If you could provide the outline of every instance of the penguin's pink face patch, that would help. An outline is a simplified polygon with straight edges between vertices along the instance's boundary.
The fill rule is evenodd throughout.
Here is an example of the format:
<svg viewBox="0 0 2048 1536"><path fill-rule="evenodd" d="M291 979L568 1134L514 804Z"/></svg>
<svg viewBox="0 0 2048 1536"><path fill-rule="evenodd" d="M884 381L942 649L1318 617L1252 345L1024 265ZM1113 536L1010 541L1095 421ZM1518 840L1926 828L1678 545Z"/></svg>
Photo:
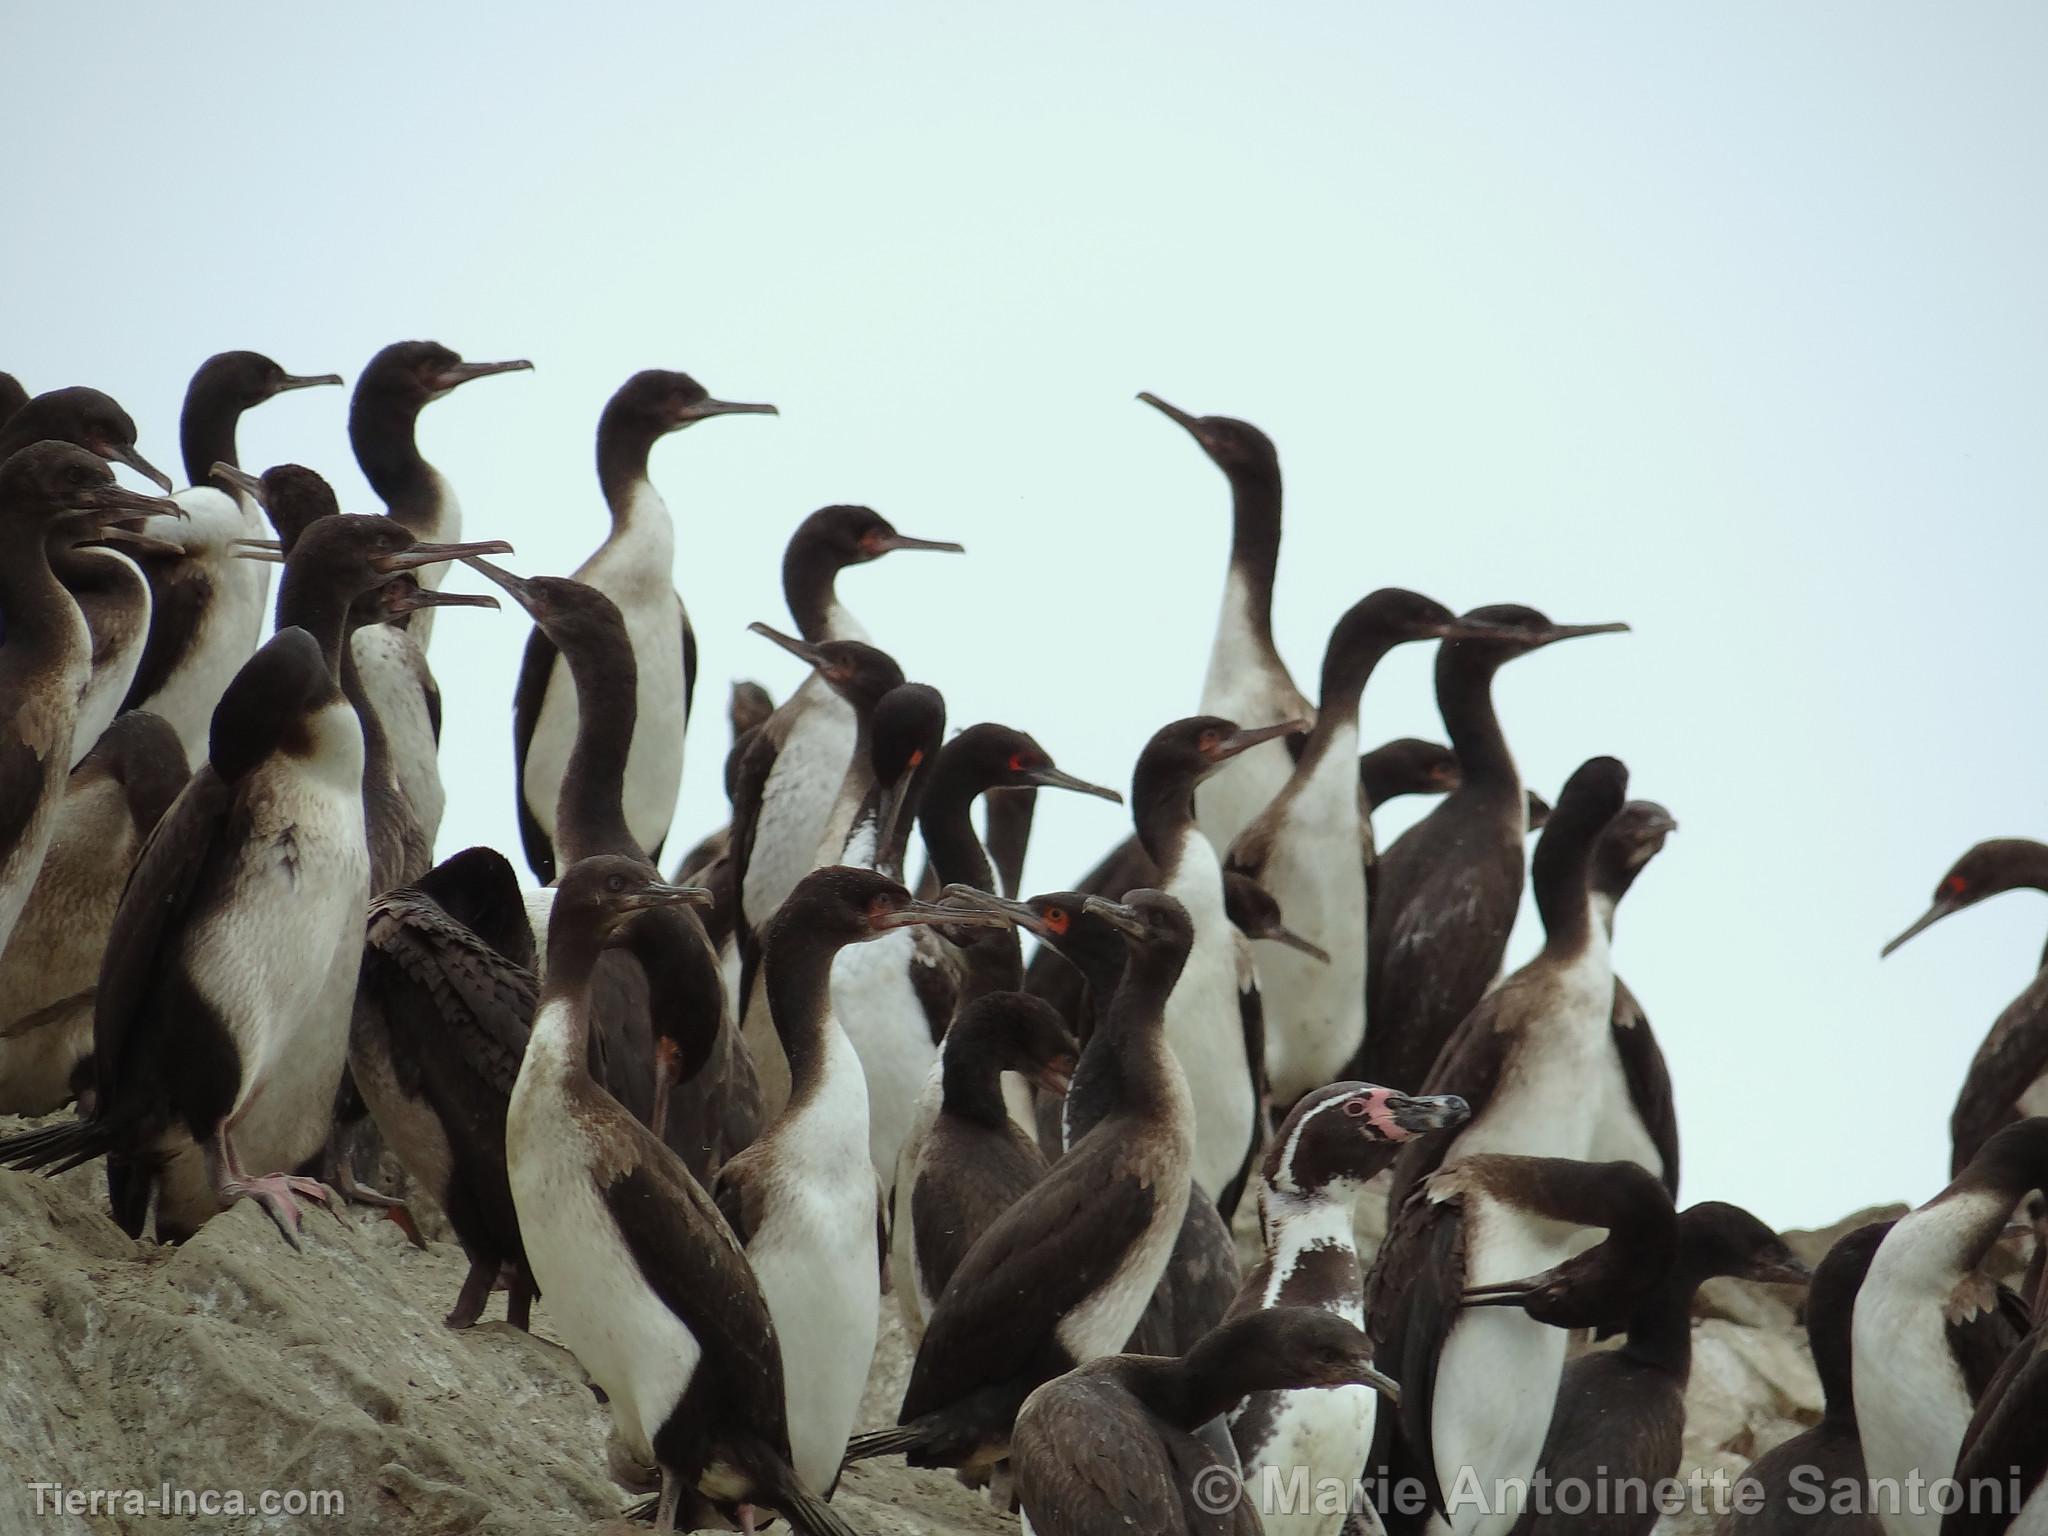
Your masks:
<svg viewBox="0 0 2048 1536"><path fill-rule="evenodd" d="M1345 1102L1344 1111L1347 1116L1360 1120L1382 1140L1393 1142L1406 1141L1415 1133L1401 1126L1396 1120L1390 1102L1394 1095L1393 1091L1383 1087L1375 1087L1368 1092L1356 1095Z"/></svg>

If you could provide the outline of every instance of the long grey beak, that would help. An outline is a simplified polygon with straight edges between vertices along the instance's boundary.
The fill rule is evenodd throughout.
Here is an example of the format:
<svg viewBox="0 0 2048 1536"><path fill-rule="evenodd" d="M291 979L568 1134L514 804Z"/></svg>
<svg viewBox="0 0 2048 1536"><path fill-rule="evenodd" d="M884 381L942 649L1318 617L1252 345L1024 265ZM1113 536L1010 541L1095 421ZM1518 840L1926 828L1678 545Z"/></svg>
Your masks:
<svg viewBox="0 0 2048 1536"><path fill-rule="evenodd" d="M1123 797L1118 791L1082 780L1050 765L1024 770L1024 776L1038 786L1064 789L1104 799L1117 804L1123 804Z"/></svg>
<svg viewBox="0 0 2048 1536"><path fill-rule="evenodd" d="M1083 910L1099 916L1116 928L1127 937L1136 938L1145 935L1146 926L1140 914L1129 906L1103 897L1090 895L1084 899Z"/></svg>
<svg viewBox="0 0 2048 1536"><path fill-rule="evenodd" d="M1328 951L1283 925L1276 924L1267 930L1252 936L1259 940L1277 943L1295 950L1325 964L1331 962Z"/></svg>
<svg viewBox="0 0 2048 1536"><path fill-rule="evenodd" d="M1961 904L1945 898L1936 901L1915 921L1906 929L1882 947L1880 958L1885 958L1910 940L1936 923L1960 910Z"/></svg>
<svg viewBox="0 0 2048 1536"><path fill-rule="evenodd" d="M225 482L255 502L259 507L266 506L261 479L235 465L216 461L208 471L209 478Z"/></svg>
<svg viewBox="0 0 2048 1536"><path fill-rule="evenodd" d="M169 476L147 461L133 445L112 444L102 455L111 462L123 464L157 484L167 496L174 490L173 483Z"/></svg>
<svg viewBox="0 0 2048 1536"><path fill-rule="evenodd" d="M372 562L373 568L384 574L414 570L425 566L490 554L513 554L513 546L502 539L453 543L417 543L408 550L379 557Z"/></svg>
<svg viewBox="0 0 2048 1536"><path fill-rule="evenodd" d="M276 392L280 393L312 387L325 386L341 386L344 381L340 375L335 373L305 376L287 375L276 385Z"/></svg>
<svg viewBox="0 0 2048 1536"><path fill-rule="evenodd" d="M937 925L993 928L1011 926L1009 918L997 912L960 906L951 906L914 900L904 906L871 921L871 928L881 931L904 927Z"/></svg>
<svg viewBox="0 0 2048 1536"><path fill-rule="evenodd" d="M437 386L444 391L479 378L514 371L530 371L534 366L530 360L517 359L497 362L459 362L442 371L436 378Z"/></svg>
<svg viewBox="0 0 2048 1536"><path fill-rule="evenodd" d="M892 533L877 538L871 546L876 555L897 551L917 551L966 553L964 545L949 541L936 541Z"/></svg>
<svg viewBox="0 0 2048 1536"><path fill-rule="evenodd" d="M1379 1370L1376 1366L1367 1363L1359 1366L1353 1379L1355 1384L1371 1387L1397 1407L1401 1401L1401 1389L1399 1383Z"/></svg>
<svg viewBox="0 0 2048 1536"><path fill-rule="evenodd" d="M714 399L707 399L685 409L681 414L684 420L694 421L721 415L742 414L780 415L778 409L774 404L737 402Z"/></svg>
<svg viewBox="0 0 2048 1536"><path fill-rule="evenodd" d="M705 887L673 885L654 880L641 889L619 898L618 905L624 910L634 911L652 908L682 905L703 908L714 905L715 895Z"/></svg>
<svg viewBox="0 0 2048 1536"><path fill-rule="evenodd" d="M1140 392L1136 398L1158 410L1193 434L1199 435L1200 419L1149 392Z"/></svg>
<svg viewBox="0 0 2048 1536"><path fill-rule="evenodd" d="M824 654L808 642L780 631L762 621L754 621L747 626L750 632L768 639L814 668L822 668L826 663Z"/></svg>
<svg viewBox="0 0 2048 1536"><path fill-rule="evenodd" d="M530 614L537 599L527 581L502 567L477 556L469 556L463 562L510 594L520 606Z"/></svg>

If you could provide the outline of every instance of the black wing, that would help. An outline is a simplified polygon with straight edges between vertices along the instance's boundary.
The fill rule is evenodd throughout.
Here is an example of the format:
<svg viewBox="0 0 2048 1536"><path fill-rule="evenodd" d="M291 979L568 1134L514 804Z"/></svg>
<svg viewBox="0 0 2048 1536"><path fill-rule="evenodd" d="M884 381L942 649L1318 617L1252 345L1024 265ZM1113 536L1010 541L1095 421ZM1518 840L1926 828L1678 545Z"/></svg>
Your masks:
<svg viewBox="0 0 2048 1536"><path fill-rule="evenodd" d="M1164 1533L1187 1529L1179 1484L1150 1413L1113 1379L1098 1371L1086 1370L1060 1378L1033 1394L1018 1417L1011 1441L1011 1463L1022 1505L1037 1530L1092 1536L1129 1532Z"/></svg>
<svg viewBox="0 0 2048 1536"><path fill-rule="evenodd" d="M524 768L550 680L559 658L556 648L541 629L535 625L529 636L514 694L515 804L523 850L530 868L541 883L551 883L555 877L555 855L551 840L525 803Z"/></svg>
<svg viewBox="0 0 2048 1536"><path fill-rule="evenodd" d="M139 708L161 691L186 658L215 591L211 573L197 560L177 558L161 561L146 559L141 562L151 590L152 606L148 635L142 656L120 709L124 712Z"/></svg>
<svg viewBox="0 0 2048 1536"><path fill-rule="evenodd" d="M1959 1173L1989 1138L2019 1117L2017 1102L2037 1079L2048 1074L2048 970L2044 970L2000 1015L1975 1054L1951 1117L1952 1174Z"/></svg>
<svg viewBox="0 0 2048 1536"><path fill-rule="evenodd" d="M992 1130L942 1112L929 1133L920 1171L909 1194L918 1270L933 1297L940 1295L977 1240L992 1227L996 1220L1046 1175L1045 1157L1007 1120Z"/></svg>
<svg viewBox="0 0 2048 1536"><path fill-rule="evenodd" d="M511 961L421 893L401 887L371 902L366 943L432 998L443 1027L442 1038L455 1047L464 1065L481 1081L508 1098L516 1080L537 1002L538 986L532 973Z"/></svg>
<svg viewBox="0 0 2048 1536"><path fill-rule="evenodd" d="M751 1161L743 1151L719 1168L711 1186L711 1194L718 1211L742 1247L749 1243L753 1234L753 1224L750 1213L752 1188Z"/></svg>
<svg viewBox="0 0 2048 1536"><path fill-rule="evenodd" d="M702 1187L652 1134L623 1115L607 1116L607 1128L628 1134L633 1142L634 1165L599 1183L600 1193L647 1285L695 1336L729 1400L738 1405L748 1427L776 1428L772 1438L786 1454L782 1361L770 1314L740 1245Z"/></svg>
<svg viewBox="0 0 2048 1536"><path fill-rule="evenodd" d="M2023 1493L2039 1488L2048 1476L2048 1436L2041 1429L2048 1416L2048 1324L2036 1329L2019 1349L2015 1350L1983 1395L1960 1447L1955 1475L1962 1488L1974 1487L1977 1479L1992 1479L2002 1490L2017 1482ZM1943 1519L1939 1536L2001 1536L2009 1527L2009 1514L1973 1509L1969 1499Z"/></svg>
<svg viewBox="0 0 2048 1536"><path fill-rule="evenodd" d="M1622 1065L1632 1104L1658 1151L1663 1164L1662 1181L1675 1200L1679 1181L1679 1143L1674 1096L1664 1057L1640 1003L1618 976L1611 1020L1611 1034Z"/></svg>
<svg viewBox="0 0 2048 1536"><path fill-rule="evenodd" d="M959 1401L980 1388L1026 1375L1057 1346L1053 1332L1063 1316L1107 1282L1122 1260L1131 1237L1151 1220L1160 1197L1156 1186L1119 1169L1104 1179L1096 1159L1070 1156L1000 1216L964 1258L934 1308L906 1390L899 1422L905 1423Z"/></svg>
<svg viewBox="0 0 2048 1536"><path fill-rule="evenodd" d="M766 783L781 750L780 732L771 728L772 722L748 733L734 748L728 762L727 780L732 809L729 851L733 882L732 930L742 958L742 974L737 1000L741 1016L745 1015L759 958L757 944L746 915L744 889Z"/></svg>
<svg viewBox="0 0 2048 1536"><path fill-rule="evenodd" d="M687 727L694 700L694 692L699 663L697 642L687 614L678 596L677 604L681 628L682 652L684 675L684 726Z"/></svg>
<svg viewBox="0 0 2048 1536"><path fill-rule="evenodd" d="M1367 1333L1374 1339L1380 1367L1402 1384L1402 1399L1397 1412L1377 1414L1371 1467L1386 1469L1390 1479L1419 1477L1431 1509L1443 1510L1443 1496L1435 1467L1432 1429L1434 1385L1442 1350L1461 1313L1467 1266L1463 1204L1455 1196L1434 1200L1427 1185L1420 1185L1401 1203L1366 1284ZM1395 1510L1386 1510L1382 1517L1395 1521ZM1416 1518L1412 1528L1420 1530L1425 1522Z"/></svg>

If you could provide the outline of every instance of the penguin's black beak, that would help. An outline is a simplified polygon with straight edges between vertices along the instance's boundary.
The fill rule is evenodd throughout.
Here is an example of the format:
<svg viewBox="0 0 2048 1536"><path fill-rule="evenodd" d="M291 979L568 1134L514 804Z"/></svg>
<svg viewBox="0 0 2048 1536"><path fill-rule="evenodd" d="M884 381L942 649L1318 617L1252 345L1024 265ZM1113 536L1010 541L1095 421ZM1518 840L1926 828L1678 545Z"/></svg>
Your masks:
<svg viewBox="0 0 2048 1536"><path fill-rule="evenodd" d="M531 371L534 366L530 360L517 359L497 362L458 362L442 370L434 377L433 388L444 393L468 382L488 376L515 371Z"/></svg>
<svg viewBox="0 0 2048 1536"><path fill-rule="evenodd" d="M251 474L234 465L223 462L214 462L208 471L209 479L223 482L250 498L260 507L267 507L261 477Z"/></svg>
<svg viewBox="0 0 2048 1536"><path fill-rule="evenodd" d="M647 882L638 890L624 893L615 899L614 904L621 911L637 911L663 907L684 906L707 908L714 904L715 896L705 887L673 885L657 880Z"/></svg>
<svg viewBox="0 0 2048 1536"><path fill-rule="evenodd" d="M987 909L926 902L913 899L900 906L870 918L869 927L876 932L885 932L902 927L935 925L996 928L1012 926L1007 915Z"/></svg>
<svg viewBox="0 0 2048 1536"><path fill-rule="evenodd" d="M681 408L677 413L679 423L689 423L721 415L744 414L780 415L778 409L774 404L737 402L707 398L692 405Z"/></svg>
<svg viewBox="0 0 2048 1536"><path fill-rule="evenodd" d="M304 376L286 375L275 385L274 394L321 386L341 386L344 381L340 375L335 373Z"/></svg>
<svg viewBox="0 0 2048 1536"><path fill-rule="evenodd" d="M1083 909L1102 918L1128 938L1141 938L1148 930L1140 913L1128 905L1102 897L1090 895L1084 900Z"/></svg>
<svg viewBox="0 0 2048 1536"><path fill-rule="evenodd" d="M1925 912L1906 929L1882 947L1880 958L1885 958L1916 936L1943 919L1961 909L1966 904L1944 896L1936 899Z"/></svg>
<svg viewBox="0 0 2048 1536"><path fill-rule="evenodd" d="M817 647L797 637L786 634L761 621L749 623L749 631L768 639L813 668L822 670L827 664L825 656Z"/></svg>
<svg viewBox="0 0 2048 1536"><path fill-rule="evenodd" d="M1117 804L1123 804L1123 796L1116 790L1091 783L1068 774L1049 763L1020 769L1020 776L1034 786L1063 789L1104 799Z"/></svg>
<svg viewBox="0 0 2048 1536"><path fill-rule="evenodd" d="M1240 728L1208 749L1205 754L1212 765L1218 765L1265 742L1309 729L1309 722L1298 718L1267 726L1247 729Z"/></svg>
<svg viewBox="0 0 2048 1536"><path fill-rule="evenodd" d="M1384 1102L1384 1110L1390 1122L1405 1138L1458 1127L1470 1120L1471 1113L1468 1103L1457 1095L1415 1096L1389 1092Z"/></svg>
<svg viewBox="0 0 2048 1536"><path fill-rule="evenodd" d="M502 540L447 543L416 542L410 549L374 557L370 565L382 575L419 569L426 566L485 555L514 553L512 545Z"/></svg>
<svg viewBox="0 0 2048 1536"><path fill-rule="evenodd" d="M124 465L157 484L167 496L174 490L173 483L169 476L146 460L133 444L104 441L91 445L100 456L110 462Z"/></svg>

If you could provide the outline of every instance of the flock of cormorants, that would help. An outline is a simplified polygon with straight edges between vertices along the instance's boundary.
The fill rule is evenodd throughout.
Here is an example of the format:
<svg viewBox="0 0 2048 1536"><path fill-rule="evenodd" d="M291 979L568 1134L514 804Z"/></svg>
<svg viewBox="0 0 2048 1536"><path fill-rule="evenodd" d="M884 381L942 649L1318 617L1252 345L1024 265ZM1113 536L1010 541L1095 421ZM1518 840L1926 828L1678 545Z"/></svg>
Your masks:
<svg viewBox="0 0 2048 1536"><path fill-rule="evenodd" d="M402 341L372 357L353 389L348 440L382 508L348 515L314 469L238 465L238 418L283 391L342 383L232 351L198 369L182 410L183 492L141 454L130 415L96 389L0 387L0 1107L43 1119L0 1141L0 1164L54 1172L101 1160L113 1220L171 1243L246 1198L296 1245L306 1206L380 1205L421 1241L403 1198L372 1186L381 1148L445 1215L471 1266L446 1322L466 1328L502 1289L511 1323L540 1322L574 1352L612 1415L614 1468L663 1530L780 1517L808 1536L849 1530L830 1501L844 1464L881 1455L954 1470L1037 1533L1648 1532L1658 1511L1625 1491L1679 1472L1694 1292L1715 1275L1806 1286L1807 1269L1761 1220L1719 1201L1678 1208L1679 1140L1670 1083L1646 1013L1610 958L1618 905L1677 824L1610 756L1586 760L1548 805L1524 788L1492 698L1501 667L1564 640L1626 628L1379 589L1336 619L1313 699L1298 691L1271 638L1282 490L1274 444L1255 427L1148 396L1228 477L1235 518L1222 608L1197 714L1160 724L1127 779L1134 836L1070 889L1022 897L1019 877L1040 790L1127 797L1067 771L1032 734L1003 723L949 730L944 696L870 639L839 597L842 572L898 551L960 552L850 504L814 511L790 535L782 572L791 628L752 627L812 670L788 700L734 685L728 821L660 875L698 667L650 451L685 426L774 407L719 400L681 372L636 373L602 409L595 453L611 531L571 577L515 574L508 544L464 539L455 493L415 441L421 410L469 380L529 367ZM2048 1014L2039 980L1994 1026L1955 1112L1953 1182L1913 1213L1844 1236L1813 1274L1802 1305L1827 1408L1819 1424L1757 1460L1721 1521L1728 1532L2048 1532L2048 1219ZM437 862L439 698L427 659L433 610L498 602L441 585L459 562L533 621L513 705L516 818L532 884L487 846ZM1361 752L1359 700L1382 656L1429 642L1448 747L1409 739ZM1906 935L2000 889L2048 885L2048 847L2005 840L1971 850ZM887 1291L918 1348L895 1426L857 1423ZM1545 939L1534 960L1500 975L1539 827L1528 871ZM1442 798L1386 850L1374 848L1371 809L1406 793ZM1607 1483L1594 1514L1495 1490ZM1255 1209L1260 1258L1242 1272L1230 1222ZM1384 1201L1387 1238L1361 1256L1353 1219ZM162 498L116 484L116 464L160 484Z"/></svg>

